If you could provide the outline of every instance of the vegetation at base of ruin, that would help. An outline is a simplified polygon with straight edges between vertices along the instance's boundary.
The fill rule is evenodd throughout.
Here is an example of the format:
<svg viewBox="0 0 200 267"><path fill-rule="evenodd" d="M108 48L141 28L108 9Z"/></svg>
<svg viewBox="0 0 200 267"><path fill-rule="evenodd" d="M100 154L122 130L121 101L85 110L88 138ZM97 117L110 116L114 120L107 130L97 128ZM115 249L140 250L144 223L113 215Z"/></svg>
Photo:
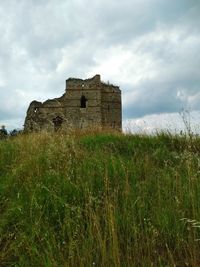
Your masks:
<svg viewBox="0 0 200 267"><path fill-rule="evenodd" d="M125 135L117 133L102 133L95 132L83 134L74 133L70 135L42 133L38 134L22 135L9 139L0 142L0 266L31 267L50 267L61 266L65 267L84 266L122 267L173 266L200 266L200 138L196 136L176 135L161 133L156 136L136 135Z"/></svg>

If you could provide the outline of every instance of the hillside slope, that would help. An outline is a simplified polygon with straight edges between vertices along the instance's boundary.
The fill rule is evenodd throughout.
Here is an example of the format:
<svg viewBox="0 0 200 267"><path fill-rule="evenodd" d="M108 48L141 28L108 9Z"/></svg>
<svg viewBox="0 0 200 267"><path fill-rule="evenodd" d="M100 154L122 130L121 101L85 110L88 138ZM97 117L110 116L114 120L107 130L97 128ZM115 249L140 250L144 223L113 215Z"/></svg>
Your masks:
<svg viewBox="0 0 200 267"><path fill-rule="evenodd" d="M190 139L184 136L180 137L161 134L155 137L99 133L85 135L59 135L40 134L24 135L8 140L0 142L0 266L32 267L69 266L125 266L200 266L200 138L194 137Z"/></svg>

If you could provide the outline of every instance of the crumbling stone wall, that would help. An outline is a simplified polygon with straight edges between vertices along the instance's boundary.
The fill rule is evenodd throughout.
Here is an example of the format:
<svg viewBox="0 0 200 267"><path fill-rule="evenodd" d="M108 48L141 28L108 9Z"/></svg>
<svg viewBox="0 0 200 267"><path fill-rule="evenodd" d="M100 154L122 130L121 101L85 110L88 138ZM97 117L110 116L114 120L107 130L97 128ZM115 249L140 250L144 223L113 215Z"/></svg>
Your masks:
<svg viewBox="0 0 200 267"><path fill-rule="evenodd" d="M121 92L119 87L101 82L100 75L95 75L93 78L84 80L80 79L70 78L66 81L66 92L62 97L46 101L43 103L37 101L33 101L28 108L24 127L25 131L39 131L43 130L48 131L53 131L73 129L82 129L91 127L110 128L114 128L121 131Z"/></svg>

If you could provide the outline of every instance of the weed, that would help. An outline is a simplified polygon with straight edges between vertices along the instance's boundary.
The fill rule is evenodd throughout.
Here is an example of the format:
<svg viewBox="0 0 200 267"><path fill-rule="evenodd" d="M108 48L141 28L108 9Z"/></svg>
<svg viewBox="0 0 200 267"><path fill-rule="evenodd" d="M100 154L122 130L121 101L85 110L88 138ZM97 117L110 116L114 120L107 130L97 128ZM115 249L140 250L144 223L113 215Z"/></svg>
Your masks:
<svg viewBox="0 0 200 267"><path fill-rule="evenodd" d="M94 131L80 134L77 132L67 135L60 133L53 135L44 133L18 136L13 139L0 141L0 266L39 266L43 267L58 266L70 267L79 266L131 266L200 266L200 250L200 175L199 162L200 140L197 136L182 136L160 133L155 136L125 135L117 133L110 133Z"/></svg>

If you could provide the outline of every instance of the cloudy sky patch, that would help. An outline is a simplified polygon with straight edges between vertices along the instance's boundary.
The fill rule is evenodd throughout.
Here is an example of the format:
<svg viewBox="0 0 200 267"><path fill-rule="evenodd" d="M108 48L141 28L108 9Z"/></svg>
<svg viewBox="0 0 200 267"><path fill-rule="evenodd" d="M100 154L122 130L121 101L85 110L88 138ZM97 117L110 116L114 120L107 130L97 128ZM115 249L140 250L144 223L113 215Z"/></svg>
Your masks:
<svg viewBox="0 0 200 267"><path fill-rule="evenodd" d="M123 100L123 120L144 120L151 121L152 126L165 118L173 118L178 121L178 114L182 108L189 109L194 116L197 124L200 98L200 2L196 0L132 0L116 1L96 0L92 1L86 0L8 0L2 2L0 7L0 122L9 128L16 127L22 127L28 105L34 99L42 101L49 98L58 97L64 93L65 81L68 77L74 77L87 78L99 73L104 81L109 81L121 86Z"/></svg>

